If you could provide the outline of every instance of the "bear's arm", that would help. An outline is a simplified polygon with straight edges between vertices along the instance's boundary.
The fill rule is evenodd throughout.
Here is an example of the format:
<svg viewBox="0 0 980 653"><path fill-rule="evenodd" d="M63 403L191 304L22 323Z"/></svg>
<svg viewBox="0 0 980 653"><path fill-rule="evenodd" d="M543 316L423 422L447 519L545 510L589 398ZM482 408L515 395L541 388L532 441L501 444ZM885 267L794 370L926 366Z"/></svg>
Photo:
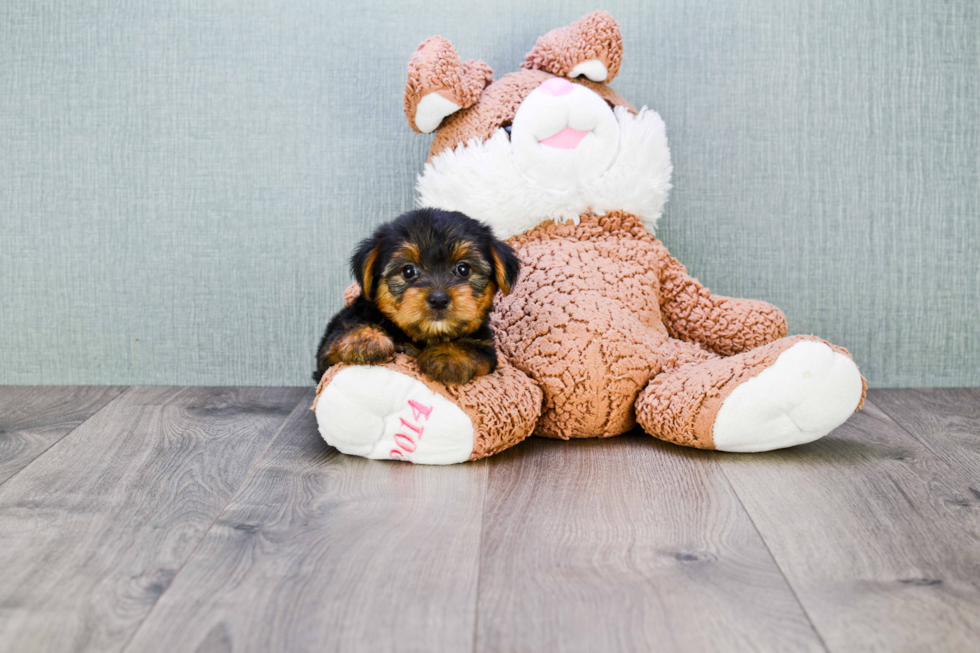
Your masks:
<svg viewBox="0 0 980 653"><path fill-rule="evenodd" d="M358 282L353 282L345 289L343 297L345 306L350 306L361 293L361 288Z"/></svg>
<svg viewBox="0 0 980 653"><path fill-rule="evenodd" d="M696 279L688 275L684 266L671 256L661 242L655 241L659 248L660 307L664 323L671 337L690 342L696 342L721 356L729 356L767 344L787 335L787 324L784 314L776 307L760 300L738 299L714 295Z"/></svg>

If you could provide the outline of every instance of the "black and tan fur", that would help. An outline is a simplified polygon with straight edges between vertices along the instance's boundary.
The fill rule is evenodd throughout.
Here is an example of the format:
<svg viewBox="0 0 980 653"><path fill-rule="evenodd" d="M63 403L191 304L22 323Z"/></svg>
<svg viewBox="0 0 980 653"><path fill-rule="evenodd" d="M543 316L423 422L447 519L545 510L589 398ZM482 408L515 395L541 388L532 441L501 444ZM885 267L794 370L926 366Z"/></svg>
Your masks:
<svg viewBox="0 0 980 653"><path fill-rule="evenodd" d="M379 227L371 237L360 243L351 260L351 270L361 287L361 294L331 319L318 347L315 381L319 380L328 367L341 363L362 365L388 362L397 351L415 356L422 373L443 384L462 384L496 369L497 359L488 317L494 296L499 289L507 295L518 277L520 263L513 249L494 237L489 227L462 214L434 209L417 209Z"/></svg>

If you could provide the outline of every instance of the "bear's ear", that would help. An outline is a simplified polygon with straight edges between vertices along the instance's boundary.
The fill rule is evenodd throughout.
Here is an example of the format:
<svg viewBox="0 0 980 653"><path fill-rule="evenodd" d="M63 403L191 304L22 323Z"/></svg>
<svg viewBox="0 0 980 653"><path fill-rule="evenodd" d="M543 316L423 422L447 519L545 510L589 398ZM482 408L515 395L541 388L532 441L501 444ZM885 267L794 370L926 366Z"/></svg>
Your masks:
<svg viewBox="0 0 980 653"><path fill-rule="evenodd" d="M568 77L584 76L594 82L610 82L618 73L622 57L622 38L618 24L608 12L595 10L570 26L556 29L538 39L535 46L527 55L522 67L526 69L541 69L556 75Z"/></svg>
<svg viewBox="0 0 980 653"><path fill-rule="evenodd" d="M452 44L441 36L434 36L423 42L412 56L408 66L408 77L404 98L405 111L409 124L416 132L430 133L436 129L445 117L463 108L467 108L475 104L481 92L492 80L492 69L485 63L478 60L461 61Z"/></svg>

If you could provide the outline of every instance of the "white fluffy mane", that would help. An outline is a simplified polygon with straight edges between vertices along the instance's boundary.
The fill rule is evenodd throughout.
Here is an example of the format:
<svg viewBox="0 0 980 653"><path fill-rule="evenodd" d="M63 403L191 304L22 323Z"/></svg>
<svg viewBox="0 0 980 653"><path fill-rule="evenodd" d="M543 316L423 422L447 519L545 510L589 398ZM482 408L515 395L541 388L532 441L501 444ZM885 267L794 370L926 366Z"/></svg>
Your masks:
<svg viewBox="0 0 980 653"><path fill-rule="evenodd" d="M556 190L545 187L526 176L515 163L510 141L505 131L501 128L485 143L475 139L433 157L417 180L418 206L460 211L491 226L498 238L505 239L523 233L548 220L578 222L580 215L590 210L600 214L612 210L621 210L637 215L652 234L671 189L670 179L672 170L664 123L659 114L644 107L637 116L618 106L613 112L620 126L619 153L610 168L599 177L568 190Z"/></svg>

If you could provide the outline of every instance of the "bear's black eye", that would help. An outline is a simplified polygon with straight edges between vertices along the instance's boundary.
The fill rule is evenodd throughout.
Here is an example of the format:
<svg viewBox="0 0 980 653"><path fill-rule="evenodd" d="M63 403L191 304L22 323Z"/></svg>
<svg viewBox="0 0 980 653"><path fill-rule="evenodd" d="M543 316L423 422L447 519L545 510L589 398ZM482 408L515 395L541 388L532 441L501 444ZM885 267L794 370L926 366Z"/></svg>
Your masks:
<svg viewBox="0 0 980 653"><path fill-rule="evenodd" d="M401 271L403 278L407 281L414 281L419 276L418 270L415 266L410 264L404 266Z"/></svg>
<svg viewBox="0 0 980 653"><path fill-rule="evenodd" d="M456 265L454 269L455 274L460 277L465 279L470 275L471 271L471 266L465 262L461 262Z"/></svg>

